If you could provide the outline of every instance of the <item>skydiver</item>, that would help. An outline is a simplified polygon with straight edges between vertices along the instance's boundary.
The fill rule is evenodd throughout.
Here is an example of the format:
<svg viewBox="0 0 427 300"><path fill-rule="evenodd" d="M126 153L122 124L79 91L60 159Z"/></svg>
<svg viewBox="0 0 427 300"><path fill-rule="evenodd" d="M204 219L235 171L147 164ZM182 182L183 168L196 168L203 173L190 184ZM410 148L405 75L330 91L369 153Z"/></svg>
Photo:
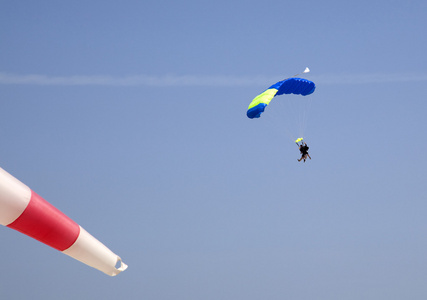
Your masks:
<svg viewBox="0 0 427 300"><path fill-rule="evenodd" d="M301 158L297 160L299 161L304 160L304 162L306 161L307 157L310 159L311 159L310 155L308 154L308 150L309 148L305 142L302 142L300 146L299 144L299 149L301 153Z"/></svg>

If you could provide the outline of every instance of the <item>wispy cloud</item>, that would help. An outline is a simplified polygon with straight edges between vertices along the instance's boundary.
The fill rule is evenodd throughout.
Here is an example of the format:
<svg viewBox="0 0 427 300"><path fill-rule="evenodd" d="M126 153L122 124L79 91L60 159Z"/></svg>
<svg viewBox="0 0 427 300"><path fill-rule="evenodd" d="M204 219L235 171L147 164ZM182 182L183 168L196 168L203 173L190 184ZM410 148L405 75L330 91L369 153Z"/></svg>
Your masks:
<svg viewBox="0 0 427 300"><path fill-rule="evenodd" d="M185 76L173 75L156 76L142 75L118 77L94 75L92 76L49 76L37 74L21 75L0 72L0 84L5 85L32 85L55 86L150 86L154 87L159 86L207 86L217 87L238 86L266 86L273 82L280 80L283 76L208 76L184 75ZM427 74L393 74L380 73L376 74L325 74L308 76L308 78L316 82L316 84L334 85L378 83L389 83L407 81L422 82L427 81Z"/></svg>

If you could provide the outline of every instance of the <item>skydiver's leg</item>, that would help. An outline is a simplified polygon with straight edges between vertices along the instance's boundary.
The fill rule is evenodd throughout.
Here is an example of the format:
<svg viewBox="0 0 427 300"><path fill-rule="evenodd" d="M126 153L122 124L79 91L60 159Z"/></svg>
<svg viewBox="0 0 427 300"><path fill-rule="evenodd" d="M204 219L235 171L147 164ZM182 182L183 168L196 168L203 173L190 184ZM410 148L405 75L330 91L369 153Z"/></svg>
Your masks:
<svg viewBox="0 0 427 300"><path fill-rule="evenodd" d="M311 158L309 154L307 152L307 155L311 161Z"/></svg>

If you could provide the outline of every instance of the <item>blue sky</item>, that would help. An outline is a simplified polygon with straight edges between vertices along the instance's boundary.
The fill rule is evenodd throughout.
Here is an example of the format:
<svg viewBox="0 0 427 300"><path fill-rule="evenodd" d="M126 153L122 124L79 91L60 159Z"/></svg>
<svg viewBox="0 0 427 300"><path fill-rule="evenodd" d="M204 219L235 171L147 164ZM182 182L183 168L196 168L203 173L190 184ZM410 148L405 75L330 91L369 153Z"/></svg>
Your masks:
<svg viewBox="0 0 427 300"><path fill-rule="evenodd" d="M425 116L427 28L426 1L181 1L0 1L0 138L0 166L36 191L123 258L130 268L113 279L11 229L0 227L2 263L0 290L6 299L203 299L341 299L426 299L427 229L425 134L427 127ZM316 83L305 134L313 160L298 164L299 151L283 132L284 120L269 106L261 119L249 121L245 112L251 100L271 84L308 68L313 71L306 77ZM273 100L286 101L285 96Z"/></svg>

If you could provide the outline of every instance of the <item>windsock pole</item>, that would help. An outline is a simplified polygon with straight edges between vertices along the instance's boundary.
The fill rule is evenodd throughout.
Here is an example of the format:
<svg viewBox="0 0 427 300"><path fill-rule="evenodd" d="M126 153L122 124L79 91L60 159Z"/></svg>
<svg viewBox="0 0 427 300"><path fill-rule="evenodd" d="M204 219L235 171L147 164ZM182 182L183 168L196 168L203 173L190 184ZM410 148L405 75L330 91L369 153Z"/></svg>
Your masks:
<svg viewBox="0 0 427 300"><path fill-rule="evenodd" d="M0 167L0 224L16 230L52 247L78 260L111 276L115 276L126 269L127 265L122 262L120 257L115 254L75 222L37 194L24 184Z"/></svg>

